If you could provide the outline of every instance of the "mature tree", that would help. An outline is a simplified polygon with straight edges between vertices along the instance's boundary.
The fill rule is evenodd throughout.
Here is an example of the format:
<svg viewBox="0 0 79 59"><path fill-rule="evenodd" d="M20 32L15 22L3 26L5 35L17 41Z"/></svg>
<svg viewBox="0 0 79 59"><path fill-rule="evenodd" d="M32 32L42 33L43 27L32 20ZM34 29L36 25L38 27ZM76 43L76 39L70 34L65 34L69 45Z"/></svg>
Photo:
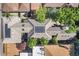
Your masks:
<svg viewBox="0 0 79 59"><path fill-rule="evenodd" d="M42 37L40 40L40 44L43 45L47 45L48 44L48 40L46 38Z"/></svg>
<svg viewBox="0 0 79 59"><path fill-rule="evenodd" d="M37 10L36 11L36 15L37 19L36 20L41 23L43 23L45 20L46 12L46 8L41 7Z"/></svg>
<svg viewBox="0 0 79 59"><path fill-rule="evenodd" d="M75 26L77 25L70 25L68 30L66 30L66 33L72 33L76 32L77 27Z"/></svg>
<svg viewBox="0 0 79 59"><path fill-rule="evenodd" d="M57 21L61 24L69 26L69 30L66 32L71 32L69 33L74 32L76 31L76 27L75 22L79 20L79 8L67 7L62 7L61 9L60 7L57 13L59 14L57 17Z"/></svg>
<svg viewBox="0 0 79 59"><path fill-rule="evenodd" d="M29 38L28 42L27 40L28 47L33 48L33 46L36 46L37 42L38 41L34 38Z"/></svg>
<svg viewBox="0 0 79 59"><path fill-rule="evenodd" d="M56 22L57 20L59 15L57 11L59 10L55 8L47 8L46 18L47 16L47 18L51 18L52 20Z"/></svg>
<svg viewBox="0 0 79 59"><path fill-rule="evenodd" d="M59 14L58 21L62 24L66 24L70 25L75 24L75 21L78 20L79 20L79 9L77 8L70 7L72 8L70 8L66 7L62 7L64 8L60 8L58 12Z"/></svg>

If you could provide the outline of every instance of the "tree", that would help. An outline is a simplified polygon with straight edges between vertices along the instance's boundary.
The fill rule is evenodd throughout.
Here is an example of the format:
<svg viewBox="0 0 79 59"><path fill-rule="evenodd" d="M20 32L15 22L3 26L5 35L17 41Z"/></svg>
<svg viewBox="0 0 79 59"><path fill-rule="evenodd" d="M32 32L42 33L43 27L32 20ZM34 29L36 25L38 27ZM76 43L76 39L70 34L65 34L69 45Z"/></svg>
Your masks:
<svg viewBox="0 0 79 59"><path fill-rule="evenodd" d="M34 38L29 38L28 42L27 40L28 47L33 48L33 46L36 46L37 42L38 41Z"/></svg>
<svg viewBox="0 0 79 59"><path fill-rule="evenodd" d="M76 27L77 29L76 25L70 25L68 30L66 30L66 33L72 33L76 32Z"/></svg>
<svg viewBox="0 0 79 59"><path fill-rule="evenodd" d="M72 8L64 7L62 7L64 8L60 8L58 12L59 13L58 20L61 24L69 24L67 25L72 24L76 23L75 22L73 22L79 19L79 11L78 13L79 9L77 8L70 7Z"/></svg>
<svg viewBox="0 0 79 59"><path fill-rule="evenodd" d="M46 8L41 7L37 10L36 11L36 17L37 19L36 20L41 23L43 23L45 20L46 12Z"/></svg>
<svg viewBox="0 0 79 59"><path fill-rule="evenodd" d="M51 43L54 44L58 44L57 34L56 36L52 36Z"/></svg>
<svg viewBox="0 0 79 59"><path fill-rule="evenodd" d="M57 20L57 18L59 15L57 11L59 10L55 8L47 8L47 10L46 17L51 19L56 22Z"/></svg>
<svg viewBox="0 0 79 59"><path fill-rule="evenodd" d="M48 44L48 40L46 38L42 37L40 40L40 44L43 45L47 45Z"/></svg>
<svg viewBox="0 0 79 59"><path fill-rule="evenodd" d="M59 20L57 20L60 24L67 25L69 26L69 30L65 31L71 33L76 31L76 27L75 22L79 20L79 8L67 7L63 7L61 8L60 8L58 12L59 14L58 18L57 19Z"/></svg>

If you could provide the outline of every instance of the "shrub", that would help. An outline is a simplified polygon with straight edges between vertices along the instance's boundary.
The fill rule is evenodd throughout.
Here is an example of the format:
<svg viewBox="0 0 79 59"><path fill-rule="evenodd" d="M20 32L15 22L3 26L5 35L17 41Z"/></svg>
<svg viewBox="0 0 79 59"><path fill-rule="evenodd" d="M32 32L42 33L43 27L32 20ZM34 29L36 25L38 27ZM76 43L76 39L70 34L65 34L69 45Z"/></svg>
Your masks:
<svg viewBox="0 0 79 59"><path fill-rule="evenodd" d="M72 33L76 32L76 25L74 26L70 25L72 26L69 26L69 30L64 31L67 33Z"/></svg>
<svg viewBox="0 0 79 59"><path fill-rule="evenodd" d="M46 20L45 19L46 14L45 16L46 12L46 8L41 7L37 10L36 11L36 19L38 22L42 23Z"/></svg>
<svg viewBox="0 0 79 59"><path fill-rule="evenodd" d="M47 45L48 44L48 40L46 38L42 37L40 40L40 44L43 45Z"/></svg>
<svg viewBox="0 0 79 59"><path fill-rule="evenodd" d="M58 44L58 41L57 36L52 36L51 43L54 44Z"/></svg>
<svg viewBox="0 0 79 59"><path fill-rule="evenodd" d="M58 11L58 9L52 8L47 8L47 10L46 17L51 19L56 22L57 20L57 18L59 15L57 11Z"/></svg>
<svg viewBox="0 0 79 59"><path fill-rule="evenodd" d="M1 15L7 17L12 16L10 13L4 13Z"/></svg>
<svg viewBox="0 0 79 59"><path fill-rule="evenodd" d="M36 46L37 42L38 41L34 38L29 38L28 42L27 40L28 47L33 48L33 46Z"/></svg>
<svg viewBox="0 0 79 59"><path fill-rule="evenodd" d="M37 41L37 45L38 45L42 44L40 42L40 38L38 38Z"/></svg>

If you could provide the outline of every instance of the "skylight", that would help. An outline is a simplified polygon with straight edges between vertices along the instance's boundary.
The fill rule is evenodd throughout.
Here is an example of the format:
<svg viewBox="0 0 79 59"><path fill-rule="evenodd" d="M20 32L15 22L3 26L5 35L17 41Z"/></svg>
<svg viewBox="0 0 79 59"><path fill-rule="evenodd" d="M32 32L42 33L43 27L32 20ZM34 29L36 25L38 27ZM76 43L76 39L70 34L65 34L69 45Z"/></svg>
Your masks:
<svg viewBox="0 0 79 59"><path fill-rule="evenodd" d="M45 27L43 26L36 26L35 29L35 33L44 33L45 31Z"/></svg>

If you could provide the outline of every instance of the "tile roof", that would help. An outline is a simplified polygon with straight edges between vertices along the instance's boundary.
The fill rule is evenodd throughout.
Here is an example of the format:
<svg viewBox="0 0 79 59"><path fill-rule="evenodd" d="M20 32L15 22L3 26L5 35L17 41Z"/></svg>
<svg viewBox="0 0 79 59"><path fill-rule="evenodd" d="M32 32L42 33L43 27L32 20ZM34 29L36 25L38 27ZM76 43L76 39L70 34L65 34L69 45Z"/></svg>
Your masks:
<svg viewBox="0 0 79 59"><path fill-rule="evenodd" d="M48 46L44 46L45 55L48 56L69 56L70 54L70 49L71 45L64 45L61 47L58 45L46 45Z"/></svg>
<svg viewBox="0 0 79 59"><path fill-rule="evenodd" d="M19 12L24 11L29 11L30 9L30 3L3 3L2 6L2 11L9 12L14 12L21 11ZM38 9L41 4L39 3L31 3L31 10L34 10Z"/></svg>
<svg viewBox="0 0 79 59"><path fill-rule="evenodd" d="M2 6L2 11L11 12L9 11L13 12L14 11L18 11L18 6L20 6L16 3L3 3Z"/></svg>
<svg viewBox="0 0 79 59"><path fill-rule="evenodd" d="M6 50L4 54L6 56L10 56L19 55L20 49L19 51L16 47L16 44L12 43L7 43L9 44L5 44L4 46ZM5 45L6 45L6 46L5 47Z"/></svg>

